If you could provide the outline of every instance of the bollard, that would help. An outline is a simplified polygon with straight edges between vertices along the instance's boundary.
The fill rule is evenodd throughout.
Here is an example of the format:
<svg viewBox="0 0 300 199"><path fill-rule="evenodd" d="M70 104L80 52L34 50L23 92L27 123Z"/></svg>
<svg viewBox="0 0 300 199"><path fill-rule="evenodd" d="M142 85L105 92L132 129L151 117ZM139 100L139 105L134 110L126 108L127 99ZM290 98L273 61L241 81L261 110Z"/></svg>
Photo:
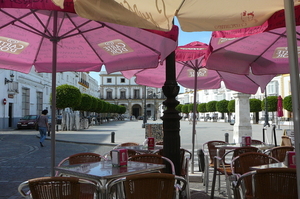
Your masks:
<svg viewBox="0 0 300 199"><path fill-rule="evenodd" d="M198 162L199 170L200 172L204 172L205 167L204 154L203 149L198 149L197 152L198 158Z"/></svg>
<svg viewBox="0 0 300 199"><path fill-rule="evenodd" d="M225 133L225 142L228 143L229 141L229 133Z"/></svg>
<svg viewBox="0 0 300 199"><path fill-rule="evenodd" d="M111 143L115 143L115 132L111 132Z"/></svg>

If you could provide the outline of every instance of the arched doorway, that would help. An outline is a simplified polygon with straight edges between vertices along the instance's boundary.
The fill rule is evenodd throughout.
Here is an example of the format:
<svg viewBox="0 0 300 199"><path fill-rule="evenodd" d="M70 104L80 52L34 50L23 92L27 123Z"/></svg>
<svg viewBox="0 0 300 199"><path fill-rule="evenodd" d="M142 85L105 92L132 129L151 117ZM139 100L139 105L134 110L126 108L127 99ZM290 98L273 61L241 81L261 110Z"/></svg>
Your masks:
<svg viewBox="0 0 300 199"><path fill-rule="evenodd" d="M138 117L142 115L141 109L142 110L140 105L136 104L132 106L132 115L135 116L136 119L138 119Z"/></svg>

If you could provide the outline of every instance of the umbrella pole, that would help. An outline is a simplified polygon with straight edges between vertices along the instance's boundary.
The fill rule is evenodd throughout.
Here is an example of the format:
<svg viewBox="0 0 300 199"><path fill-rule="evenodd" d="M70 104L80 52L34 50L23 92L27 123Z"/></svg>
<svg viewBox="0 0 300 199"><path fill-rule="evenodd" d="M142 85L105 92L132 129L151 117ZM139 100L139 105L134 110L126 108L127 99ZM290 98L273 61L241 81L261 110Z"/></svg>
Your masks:
<svg viewBox="0 0 300 199"><path fill-rule="evenodd" d="M197 106L196 101L197 95L196 97L197 91L197 79L198 69L194 69L194 97L193 101L194 99L193 110L193 120L192 137L192 155L191 159L192 157L191 166L191 172L193 175L194 171L194 159L195 143L195 139L196 129L195 131L196 125L196 114Z"/></svg>
<svg viewBox="0 0 300 199"><path fill-rule="evenodd" d="M298 52L296 36L294 5L293 0L284 0L285 15L286 23L287 34L288 44L288 51L289 59L290 73L291 85L292 95L293 117L294 125L295 147L296 154L300 154L300 133L299 135L300 129L300 110L299 106L300 102L300 93L297 91L300 85L299 80L298 57ZM300 192L300 158L296 158L297 180L297 185L298 193ZM297 198L300 199L300 193Z"/></svg>
<svg viewBox="0 0 300 199"><path fill-rule="evenodd" d="M163 130L164 134L163 141L163 155L170 159L174 163L176 175L180 175L180 133L179 135L180 127L180 122L181 116L179 116L179 112L174 108L180 103L176 99L180 89L176 81L175 57L175 50L166 59L166 80L162 88L164 95L168 98L162 103L167 107L164 114L161 118L163 121ZM170 166L167 166L166 169L168 173L171 173L171 169Z"/></svg>
<svg viewBox="0 0 300 199"><path fill-rule="evenodd" d="M54 171L55 163L55 156L56 158L55 149L55 126L56 120L55 122L56 110L56 77L57 57L57 44L58 40L57 35L57 11L53 11L53 37L50 39L52 43L53 48L52 55L52 91L51 110L51 157L51 176L55 176L55 169Z"/></svg>

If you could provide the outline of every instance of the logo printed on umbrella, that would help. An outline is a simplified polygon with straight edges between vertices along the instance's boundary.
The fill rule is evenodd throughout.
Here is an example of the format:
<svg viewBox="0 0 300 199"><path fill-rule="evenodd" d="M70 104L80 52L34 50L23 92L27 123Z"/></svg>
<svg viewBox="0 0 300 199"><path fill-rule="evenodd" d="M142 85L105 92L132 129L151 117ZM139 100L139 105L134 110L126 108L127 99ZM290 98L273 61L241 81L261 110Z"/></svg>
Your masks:
<svg viewBox="0 0 300 199"><path fill-rule="evenodd" d="M197 73L197 77L203 77L207 76L208 71L207 70L206 68L201 68ZM189 69L187 70L188 74L188 77L195 77L195 71L193 69Z"/></svg>
<svg viewBox="0 0 300 199"><path fill-rule="evenodd" d="M126 53L133 52L133 49L129 47L126 43L119 39L115 39L117 40L114 40L98 44L99 48L100 47L109 53L109 54L114 55L124 54Z"/></svg>
<svg viewBox="0 0 300 199"><path fill-rule="evenodd" d="M1 37L0 35L0 51L9 53L14 54L20 54L29 44L29 43L13 39L5 37Z"/></svg>
<svg viewBox="0 0 300 199"><path fill-rule="evenodd" d="M234 40L237 38L220 38L218 42L218 44L221 44L225 42Z"/></svg>
<svg viewBox="0 0 300 199"><path fill-rule="evenodd" d="M273 58L288 58L288 51L287 47L279 47L275 49L273 56ZM300 47L297 47L298 51L298 57L299 55Z"/></svg>

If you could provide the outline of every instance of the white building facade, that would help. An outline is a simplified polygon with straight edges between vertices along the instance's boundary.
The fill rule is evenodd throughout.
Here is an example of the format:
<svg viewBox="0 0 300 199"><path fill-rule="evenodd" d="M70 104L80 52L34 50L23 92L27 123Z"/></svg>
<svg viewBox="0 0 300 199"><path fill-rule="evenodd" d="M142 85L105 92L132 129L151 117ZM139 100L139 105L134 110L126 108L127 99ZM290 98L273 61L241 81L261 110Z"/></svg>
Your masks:
<svg viewBox="0 0 300 199"><path fill-rule="evenodd" d="M104 71L100 71L100 98L112 104L122 105L126 107L126 112L124 115L127 117L133 116L136 118L140 118L147 114L147 119L151 119L158 120L162 115L163 109L162 103L165 99L161 88L154 88L136 84L135 81L135 77L127 79L119 72L108 74ZM145 110L145 105L146 107L146 113Z"/></svg>
<svg viewBox="0 0 300 199"><path fill-rule="evenodd" d="M40 114L43 109L48 109L49 113L51 112L51 104L50 100L52 84L52 73L36 73L33 67L30 73L26 74L14 71L0 69L0 77L3 81L2 88L0 94L1 105L0 106L0 129L15 129L19 119L25 115L31 115ZM88 73L82 72L64 72L62 73L57 73L57 80L56 85L68 84L77 87L82 93L86 93L92 96L99 98L99 88L97 80L90 77Z"/></svg>

